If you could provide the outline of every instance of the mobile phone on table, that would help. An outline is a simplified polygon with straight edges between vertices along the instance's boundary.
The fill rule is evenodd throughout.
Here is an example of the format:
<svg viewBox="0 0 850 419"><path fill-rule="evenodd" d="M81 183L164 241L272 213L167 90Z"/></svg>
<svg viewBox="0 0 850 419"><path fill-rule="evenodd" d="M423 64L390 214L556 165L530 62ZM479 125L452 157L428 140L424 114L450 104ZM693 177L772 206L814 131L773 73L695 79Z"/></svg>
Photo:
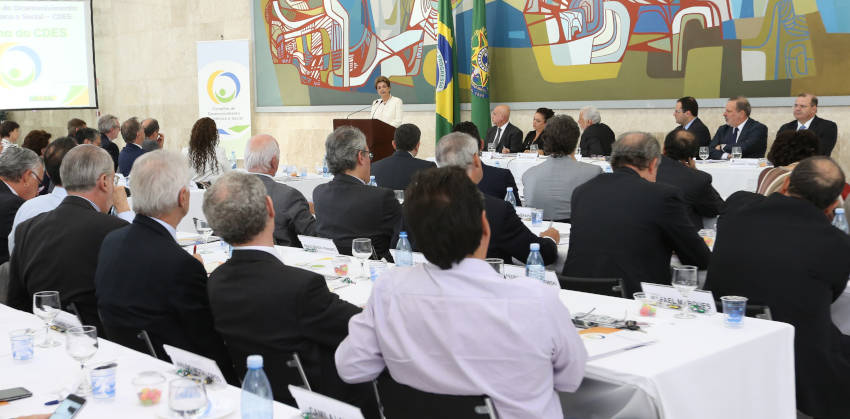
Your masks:
<svg viewBox="0 0 850 419"><path fill-rule="evenodd" d="M86 399L70 393L67 398L61 402L55 411L50 417L50 419L70 419L75 417L86 403Z"/></svg>
<svg viewBox="0 0 850 419"><path fill-rule="evenodd" d="M6 402L26 398L32 396L32 393L26 389L22 387L13 388L0 390L0 402Z"/></svg>

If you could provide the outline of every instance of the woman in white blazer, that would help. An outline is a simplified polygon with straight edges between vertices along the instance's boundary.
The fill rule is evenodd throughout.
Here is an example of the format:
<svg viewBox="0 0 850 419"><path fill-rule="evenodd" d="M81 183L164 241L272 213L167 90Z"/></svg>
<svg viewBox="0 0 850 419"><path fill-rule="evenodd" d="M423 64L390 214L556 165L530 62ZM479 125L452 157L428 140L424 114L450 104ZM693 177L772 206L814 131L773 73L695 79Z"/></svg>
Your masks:
<svg viewBox="0 0 850 419"><path fill-rule="evenodd" d="M401 99L391 95L391 84L389 79L385 76L381 76L376 79L375 86L377 92L381 97L373 101L371 109L371 118L378 119L397 128L402 122L403 113L402 108L403 103Z"/></svg>

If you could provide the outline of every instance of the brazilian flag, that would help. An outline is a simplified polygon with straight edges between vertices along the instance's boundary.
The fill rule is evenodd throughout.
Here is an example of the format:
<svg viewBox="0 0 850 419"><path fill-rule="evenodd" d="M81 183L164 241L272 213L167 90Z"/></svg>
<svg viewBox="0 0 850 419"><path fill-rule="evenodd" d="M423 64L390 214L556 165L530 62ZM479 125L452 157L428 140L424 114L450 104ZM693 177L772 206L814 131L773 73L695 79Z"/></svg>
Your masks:
<svg viewBox="0 0 850 419"><path fill-rule="evenodd" d="M453 125L459 121L460 116L454 32L454 26L451 0L439 0L438 9L439 16L437 28L436 91L435 95L436 109L436 140L439 140L442 136L451 132Z"/></svg>
<svg viewBox="0 0 850 419"><path fill-rule="evenodd" d="M471 46L471 72L470 76L471 86L470 100L471 104L471 120L477 126L479 133L484 134L490 127L489 72L488 44L486 24L486 5L485 0L474 0L473 10Z"/></svg>

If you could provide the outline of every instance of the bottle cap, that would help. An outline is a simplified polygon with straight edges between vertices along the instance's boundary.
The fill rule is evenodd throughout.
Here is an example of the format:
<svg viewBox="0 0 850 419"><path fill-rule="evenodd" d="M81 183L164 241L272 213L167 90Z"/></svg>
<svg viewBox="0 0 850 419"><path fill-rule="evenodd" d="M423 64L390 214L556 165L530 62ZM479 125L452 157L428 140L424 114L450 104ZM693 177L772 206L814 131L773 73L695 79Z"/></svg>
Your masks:
<svg viewBox="0 0 850 419"><path fill-rule="evenodd" d="M507 187L507 189L505 190L509 191L513 191L513 187Z"/></svg>
<svg viewBox="0 0 850 419"><path fill-rule="evenodd" d="M539 251L540 247L539 243L531 243L530 246L530 250L535 251Z"/></svg>
<svg viewBox="0 0 850 419"><path fill-rule="evenodd" d="M404 238L408 237L407 233L405 232L407 231L401 231L399 235L400 235L400 237Z"/></svg>
<svg viewBox="0 0 850 419"><path fill-rule="evenodd" d="M835 213L838 214L844 214L846 209L839 207L835 209Z"/></svg>
<svg viewBox="0 0 850 419"><path fill-rule="evenodd" d="M262 368L263 366L263 357L260 355L249 355L247 358L247 367L250 369L255 369Z"/></svg>

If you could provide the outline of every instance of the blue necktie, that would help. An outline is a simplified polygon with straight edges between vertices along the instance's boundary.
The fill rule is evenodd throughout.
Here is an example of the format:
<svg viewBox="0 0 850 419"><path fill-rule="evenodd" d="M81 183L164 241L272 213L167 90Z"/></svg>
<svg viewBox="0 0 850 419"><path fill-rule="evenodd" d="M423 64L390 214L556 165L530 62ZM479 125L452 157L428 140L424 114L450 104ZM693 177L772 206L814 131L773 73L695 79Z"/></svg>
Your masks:
<svg viewBox="0 0 850 419"><path fill-rule="evenodd" d="M800 130L804 130L808 128L806 126L801 124L798 128L798 132Z"/></svg>

